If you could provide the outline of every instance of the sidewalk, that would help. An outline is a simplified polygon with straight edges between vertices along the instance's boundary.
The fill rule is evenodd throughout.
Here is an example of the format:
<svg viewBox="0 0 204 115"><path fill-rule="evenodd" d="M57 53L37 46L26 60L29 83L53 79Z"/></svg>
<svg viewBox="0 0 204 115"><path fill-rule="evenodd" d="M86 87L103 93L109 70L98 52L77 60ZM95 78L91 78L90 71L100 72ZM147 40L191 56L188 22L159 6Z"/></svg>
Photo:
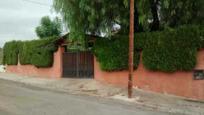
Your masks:
<svg viewBox="0 0 204 115"><path fill-rule="evenodd" d="M127 93L125 88L121 88L106 84L102 84L98 82L91 79L64 79L66 78L58 79L52 79L33 77L21 76L13 74L4 73L0 73L0 79L8 80L34 86L37 87L53 90L71 93L74 94L96 96L118 100L127 101L130 103L134 103L137 105L148 108L149 109L163 111L171 113L176 113L186 115L204 115L204 102L200 101L201 102L189 100L179 97L172 96L168 95L162 95L157 93L149 92L137 89L134 89L134 98L130 100L128 99L127 98Z"/></svg>

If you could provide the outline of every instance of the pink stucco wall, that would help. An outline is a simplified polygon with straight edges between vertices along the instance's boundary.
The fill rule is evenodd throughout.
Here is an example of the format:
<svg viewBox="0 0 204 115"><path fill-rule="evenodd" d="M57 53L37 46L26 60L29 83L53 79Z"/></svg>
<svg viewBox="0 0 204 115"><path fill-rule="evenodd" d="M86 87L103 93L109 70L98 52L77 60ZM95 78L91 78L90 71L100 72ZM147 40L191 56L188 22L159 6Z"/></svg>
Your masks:
<svg viewBox="0 0 204 115"><path fill-rule="evenodd" d="M134 82L134 86L139 88L141 89L162 93L169 94L186 97L188 98L199 99L204 100L204 80L193 80L193 72L180 72L170 73L156 72L150 71L144 68L144 67L141 61L138 68L134 73L134 79L133 77ZM106 83L108 83L120 86L127 87L128 79L128 71L110 72L105 72L100 69L99 64L95 57L94 62L94 75L96 80ZM198 52L197 57L197 64L195 68L196 69L203 69L204 71L204 50L202 50Z"/></svg>
<svg viewBox="0 0 204 115"><path fill-rule="evenodd" d="M62 57L64 50L64 48L63 47L59 47L57 52L54 53L54 62L52 67L48 68L38 68L32 65L21 65L19 62L18 65L14 66L13 65L11 66L6 66L6 72L13 73L15 73L23 75L32 76L45 77L54 78L58 78L62 77Z"/></svg>

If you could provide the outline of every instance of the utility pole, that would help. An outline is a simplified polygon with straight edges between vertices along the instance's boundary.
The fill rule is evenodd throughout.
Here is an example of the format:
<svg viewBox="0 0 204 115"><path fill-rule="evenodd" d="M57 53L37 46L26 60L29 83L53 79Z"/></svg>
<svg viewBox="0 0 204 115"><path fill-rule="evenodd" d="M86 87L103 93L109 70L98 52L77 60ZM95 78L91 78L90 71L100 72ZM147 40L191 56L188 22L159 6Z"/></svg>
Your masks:
<svg viewBox="0 0 204 115"><path fill-rule="evenodd" d="M130 24L129 39L129 71L128 86L128 98L132 98L133 86L133 78L134 64L133 59L134 61L134 0L130 0Z"/></svg>

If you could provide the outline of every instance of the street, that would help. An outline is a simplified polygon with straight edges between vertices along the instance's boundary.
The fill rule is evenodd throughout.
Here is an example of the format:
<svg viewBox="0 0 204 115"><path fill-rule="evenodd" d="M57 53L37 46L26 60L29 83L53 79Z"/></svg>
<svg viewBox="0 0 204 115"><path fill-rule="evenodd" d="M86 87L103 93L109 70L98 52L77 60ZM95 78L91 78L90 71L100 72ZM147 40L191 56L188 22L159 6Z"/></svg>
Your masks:
<svg viewBox="0 0 204 115"><path fill-rule="evenodd" d="M119 102L115 100L105 99L94 97L74 95L69 94L60 92L45 90L47 89L42 89L34 87L28 86L10 81L0 80L0 115L169 115L169 113L166 113L155 111L154 112L143 108L132 105L125 102Z"/></svg>

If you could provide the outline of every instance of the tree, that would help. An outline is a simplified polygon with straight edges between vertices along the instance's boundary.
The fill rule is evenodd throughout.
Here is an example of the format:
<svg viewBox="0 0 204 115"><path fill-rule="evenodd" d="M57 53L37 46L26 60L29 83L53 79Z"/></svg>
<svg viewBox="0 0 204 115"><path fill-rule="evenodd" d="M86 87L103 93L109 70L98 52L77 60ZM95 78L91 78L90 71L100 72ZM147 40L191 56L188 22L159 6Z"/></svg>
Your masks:
<svg viewBox="0 0 204 115"><path fill-rule="evenodd" d="M161 21L164 26L171 27L175 27L186 24L204 24L204 13L203 15L204 7L204 1L202 0L161 0L161 11L160 9L161 17Z"/></svg>
<svg viewBox="0 0 204 115"><path fill-rule="evenodd" d="M182 25L191 24L197 25L204 24L204 12L203 14L204 8L204 1L202 0L137 0L137 6L139 21L141 23L144 30L145 31L156 31L160 30L165 27L171 27L175 28Z"/></svg>
<svg viewBox="0 0 204 115"><path fill-rule="evenodd" d="M127 6L124 4L123 0L117 1L116 5L114 0L54 0L53 3L54 8L57 12L61 14L65 23L69 29L70 30L69 39L78 42L85 45L85 34L99 35L104 34L108 36L112 34L112 30L114 30L114 26L117 24L122 25L121 28L129 27L125 25L129 23L129 20L124 17L128 17L129 10Z"/></svg>
<svg viewBox="0 0 204 115"><path fill-rule="evenodd" d="M124 18L128 16L127 15L128 9L124 4L122 0L116 2L118 3L116 5L114 0L73 0L54 0L54 7L57 12L61 13L63 17L65 22L70 30L70 33L76 33L76 35L78 35L84 33L89 33L97 35L101 35L101 32L105 33L109 33L112 29L115 24L117 23L121 24L128 23L128 19ZM125 19L126 20L119 20L121 19Z"/></svg>
<svg viewBox="0 0 204 115"><path fill-rule="evenodd" d="M116 24L120 25L120 32L124 34L128 34L129 24L129 0L71 0L54 0L53 4L54 8L57 12L62 14L64 20L70 30L71 34L73 35L72 38L81 38L78 36L82 34L81 39L85 33L90 33L96 35L101 35L101 33L106 33L106 35L112 35L111 33L114 28ZM150 31L157 31L164 27L175 27L186 24L201 24L203 21L203 0L135 0L135 32Z"/></svg>
<svg viewBox="0 0 204 115"><path fill-rule="evenodd" d="M36 27L36 33L38 37L42 39L42 38L55 36L59 36L61 34L62 28L61 21L60 19L56 17L53 21L48 17L50 16L46 16L42 18L41 21L40 26Z"/></svg>
<svg viewBox="0 0 204 115"><path fill-rule="evenodd" d="M151 22L150 27L151 31L155 31L160 29L160 25L159 16L158 11L159 13L158 9L160 0L150 0L150 4L151 12L153 19L152 24Z"/></svg>
<svg viewBox="0 0 204 115"><path fill-rule="evenodd" d="M120 0L116 2L115 0L62 0L54 0L53 3L54 9L59 13L61 13L64 20L70 30L70 31L72 38L77 38L83 37L84 32L85 33L90 33L96 35L101 35L101 33L106 33L106 35L112 35L111 33L114 28L114 26L118 24L121 28L120 32L123 33L127 34L129 29L129 0ZM148 11L149 10L146 4L138 4L140 3L144 3L140 0L136 0L135 5L135 32L139 32L143 31L143 26L148 29L148 19L147 21L149 13L145 13L141 12L143 10L138 10L145 5L145 9L146 7ZM149 0L144 0L148 2L147 2L149 5L149 1ZM158 19L158 17L157 17L153 19ZM141 18L143 17L147 17L147 18ZM83 36L78 36L81 35Z"/></svg>

